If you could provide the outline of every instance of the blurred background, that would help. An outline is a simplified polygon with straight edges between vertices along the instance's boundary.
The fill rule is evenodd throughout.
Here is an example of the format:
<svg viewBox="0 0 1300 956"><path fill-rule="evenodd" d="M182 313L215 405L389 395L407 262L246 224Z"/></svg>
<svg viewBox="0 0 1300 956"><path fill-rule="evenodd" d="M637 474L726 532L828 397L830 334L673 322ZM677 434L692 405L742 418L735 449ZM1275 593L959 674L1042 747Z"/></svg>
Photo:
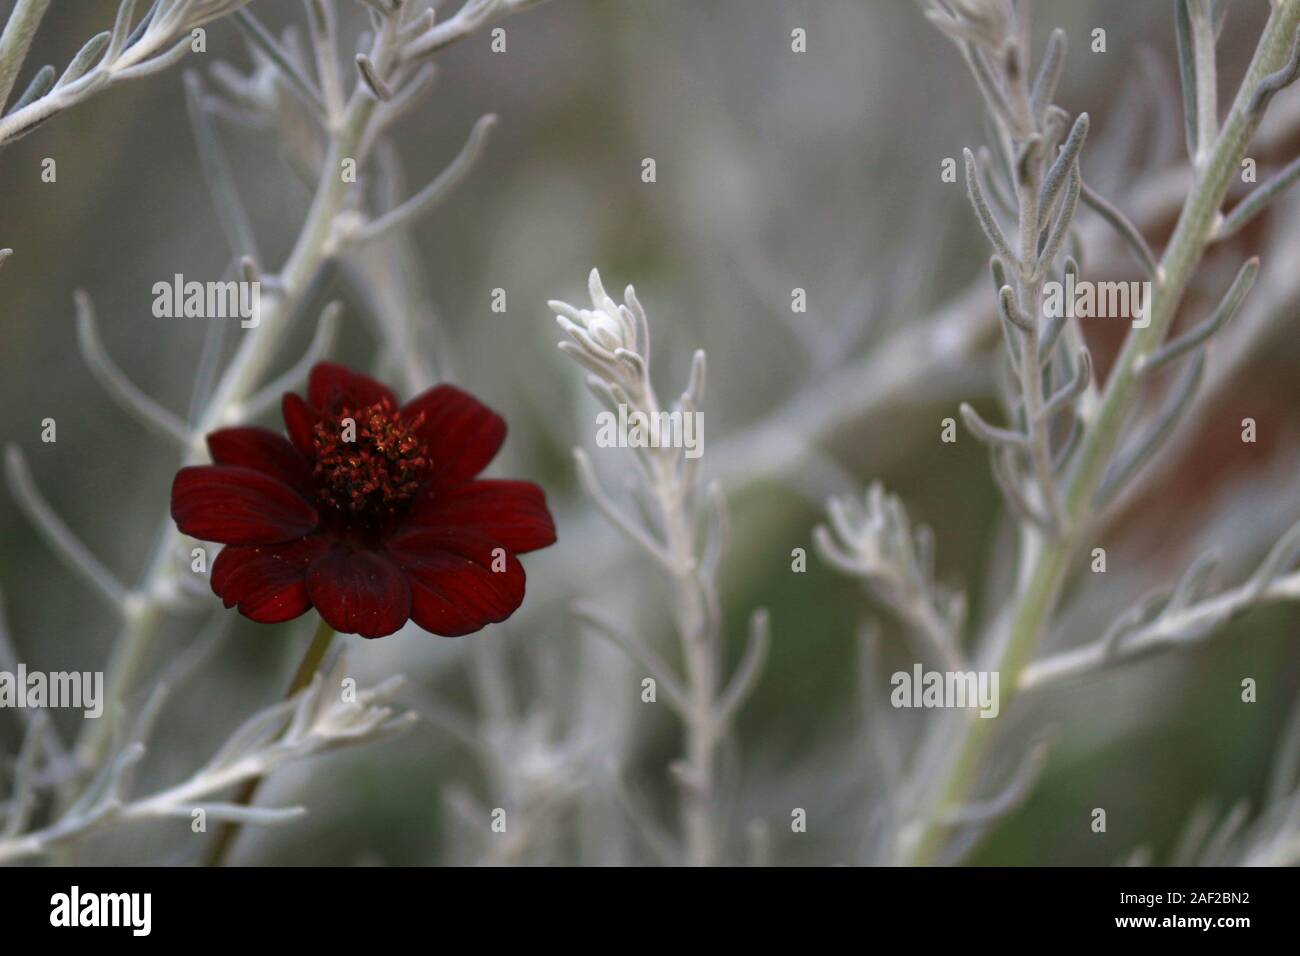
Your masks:
<svg viewBox="0 0 1300 956"><path fill-rule="evenodd" d="M283 864L414 864L492 860L456 811L517 800L536 808L535 837L511 862L646 862L652 859L600 781L623 780L653 819L675 829L670 763L680 751L679 728L663 708L640 703L638 670L582 630L568 610L576 598L610 608L628 630L671 652L659 574L600 521L575 484L570 448L593 444L597 404L559 351L548 298L584 304L587 271L598 266L611 292L633 282L650 316L659 393L680 391L695 347L709 352L704 471L724 482L734 535L722 566L731 659L738 656L752 608L770 608L773 651L728 755L728 859L746 860L746 835L768 830L773 863L847 863L882 783L869 773L856 674L861 622L880 622L888 661L907 666L896 623L858 587L816 558L810 540L829 493L858 492L878 477L936 532L940 578L967 589L976 625L1005 597L1009 537L984 450L967 436L943 445L939 425L964 400L990 407L997 360L986 249L960 185L940 182L941 161L986 140L981 106L958 51L928 25L915 4L890 0L555 0L505 21L507 52L493 53L483 32L441 53L435 91L394 129L392 155L412 191L443 169L481 113L500 116L484 159L457 192L389 255L426 372L468 388L507 417L512 431L492 473L540 481L558 514L559 545L525 558L530 596L509 622L452 642L410 629L377 643L347 637L347 672L365 681L405 672L404 700L427 719L404 737L298 764L268 781L264 803L305 802L311 815L284 829L245 832L236 861ZM201 320L153 318L151 286L174 275L217 280L230 264L187 118L181 74L220 57L246 69L250 56L231 24L209 26L208 50L159 75L113 88L0 152L0 244L16 250L0 275L0 440L21 446L45 495L100 559L130 583L143 575L178 459L103 397L76 350L73 290L93 296L108 352L148 394L184 413L204 332ZM1062 725L1038 788L968 859L981 864L1115 864L1143 846L1164 863L1197 806L1259 799L1300 684L1299 608L1278 605L1245 615L1205 642L1024 702L1023 720ZM1246 311L1213 355L1201 408L1176 439L1181 447L1105 534L1108 573L1080 576L1045 647L1093 640L1116 612L1214 546L1226 556L1223 583L1237 583L1300 512L1295 256L1300 254L1297 206L1286 201L1207 260L1183 310L1193 321L1211 307L1245 254L1260 253L1264 272ZM1051 26L1064 27L1072 46L1057 102L1094 120L1082 167L1090 184L1135 214L1158 250L1175 222L1183 149L1169 4L1034 2L1037 51ZM220 646L169 710L142 784L173 781L204 760L246 713L275 699L307 640L309 620L262 627L230 615ZM0 580L14 643L29 668L99 669L119 629L114 616L49 553L7 496L0 498ZM221 135L267 263L283 261L311 196L269 133L226 125ZM447 731L447 711L473 722L482 711L485 666L513 698L518 747L504 767ZM88 37L112 24L112 2L56 3L27 63L66 62ZM189 827L183 822L107 834L93 841L93 861L184 860ZM355 289L335 280L316 295L347 306L334 358L356 367L386 369ZM1235 3L1219 49L1227 101L1267 14L1265 3ZM1300 146L1300 92L1289 90L1259 140L1260 168L1287 162ZM167 639L179 653L213 620L209 612L169 619ZM252 7L275 30L302 21L298 4L257 2ZM1086 211L1100 262L1130 269L1122 250ZM1085 328L1105 370L1119 342L1116 330ZM276 365L287 368L311 336L304 320ZM338 3L347 38L364 28L359 4ZM2 751L16 752L19 723L0 713ZM791 808L808 809L808 833L790 833ZM1108 807L1108 833L1091 832L1089 812ZM1258 443L1240 442L1244 416L1258 420ZM792 288L807 290L808 313L790 312ZM57 420L58 443L40 443L44 417ZM1258 703L1240 702L1245 677L1258 681ZM807 572L791 572L793 548L809 550ZM1095 27L1107 31L1104 54L1086 48ZM904 717L895 734L905 751L916 730ZM40 181L44 158L57 160L57 183ZM793 29L807 30L807 53L791 52ZM656 183L641 181L643 158L655 158ZM496 288L508 296L505 313L490 309ZM593 449L602 471L619 452Z"/></svg>

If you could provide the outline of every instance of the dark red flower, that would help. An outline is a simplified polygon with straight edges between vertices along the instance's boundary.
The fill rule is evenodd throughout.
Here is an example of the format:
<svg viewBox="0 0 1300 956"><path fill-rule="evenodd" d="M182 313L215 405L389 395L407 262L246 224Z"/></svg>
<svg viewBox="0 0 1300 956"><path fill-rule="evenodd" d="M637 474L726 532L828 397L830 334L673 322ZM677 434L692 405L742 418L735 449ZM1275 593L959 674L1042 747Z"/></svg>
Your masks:
<svg viewBox="0 0 1300 956"><path fill-rule="evenodd" d="M524 600L525 573L516 555L553 544L557 536L541 488L528 481L476 479L500 448L507 429L503 419L466 392L449 385L436 386L401 406L386 385L334 363L320 363L311 371L307 399L286 392L282 405L288 438L258 427L220 429L206 437L214 465L181 468L172 485L171 514L183 534L226 545L211 566L211 586L224 603L254 620L270 624L297 617L314 606L333 629L370 638L393 634L409 619L431 633L460 636L508 618Z"/></svg>

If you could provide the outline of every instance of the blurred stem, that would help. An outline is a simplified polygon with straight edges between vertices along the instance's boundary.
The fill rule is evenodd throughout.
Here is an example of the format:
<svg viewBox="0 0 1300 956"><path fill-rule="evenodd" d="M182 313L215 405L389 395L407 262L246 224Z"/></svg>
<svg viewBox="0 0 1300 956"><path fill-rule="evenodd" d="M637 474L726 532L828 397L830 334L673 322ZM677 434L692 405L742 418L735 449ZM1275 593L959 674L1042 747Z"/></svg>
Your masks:
<svg viewBox="0 0 1300 956"><path fill-rule="evenodd" d="M299 665L285 694L285 699L290 699L310 685L318 671L333 641L336 632L322 618L304 656ZM221 825L215 837L205 862L206 866L222 866L240 831L240 823L225 820ZM263 777L254 777L243 784L232 801L237 806L251 806Z"/></svg>
<svg viewBox="0 0 1300 956"><path fill-rule="evenodd" d="M1285 64L1300 20L1300 0L1280 0L1274 6L1227 119L1187 197L1157 273L1151 322L1144 328L1131 328L1105 389L1097 415L1083 438L1067 495L1065 534L1046 542L1018 599L1004 639L995 644L996 659L991 662L1008 697L1001 702L1004 711L1053 613L1076 549L1083 546L1091 524L1094 496L1138 392L1137 362L1159 346L1173 321L1186 288L1207 247L1212 229L1228 188L1262 116L1249 108L1261 81ZM962 721L962 735L954 745L952 762L915 842L901 849L902 861L920 866L936 862L949 830L941 821L944 814L968 801L993 737L992 722L969 716Z"/></svg>
<svg viewBox="0 0 1300 956"><path fill-rule="evenodd" d="M675 596L673 615L684 659L687 704L683 717L686 755L674 768L680 795L680 814L685 838L686 862L692 866L712 866L718 862L715 790L717 752L721 731L717 717L718 655L717 599L706 591L713 583L701 575L695 552L695 537L688 499L692 490L691 481L678 470L678 461L651 448L646 470L660 514ZM652 388L647 388L645 399L651 416L660 408Z"/></svg>
<svg viewBox="0 0 1300 956"><path fill-rule="evenodd" d="M659 468L657 493L664 518L667 549L676 569L673 583L679 595L674 612L684 658L689 718L685 721L686 750L685 768L678 781L681 791L681 812L686 839L687 862L693 866L711 866L717 862L714 797L719 730L715 716L718 688L717 637L697 573L692 526L683 498L688 490L671 478L672 462Z"/></svg>
<svg viewBox="0 0 1300 956"><path fill-rule="evenodd" d="M1213 18L1207 0L1193 0L1189 5L1191 28L1192 52L1194 57L1196 77L1197 145L1193 162L1199 167L1210 153L1214 145L1217 128L1217 72Z"/></svg>

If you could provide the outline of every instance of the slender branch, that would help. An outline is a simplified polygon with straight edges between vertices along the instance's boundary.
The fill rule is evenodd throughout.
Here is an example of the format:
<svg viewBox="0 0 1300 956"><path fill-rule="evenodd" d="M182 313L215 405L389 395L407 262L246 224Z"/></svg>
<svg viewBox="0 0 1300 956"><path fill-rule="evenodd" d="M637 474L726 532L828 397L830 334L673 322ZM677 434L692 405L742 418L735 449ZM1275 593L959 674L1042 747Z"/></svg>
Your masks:
<svg viewBox="0 0 1300 956"><path fill-rule="evenodd" d="M343 79L338 58L338 41L337 20L334 3L329 0L305 0L317 70L326 112L327 124L332 130L342 120L344 105Z"/></svg>
<svg viewBox="0 0 1300 956"><path fill-rule="evenodd" d="M723 728L729 724L756 686L766 660L770 644L770 627L768 613L764 608L755 612L751 620L749 639L740 662L726 687L720 695L716 704L716 720Z"/></svg>
<svg viewBox="0 0 1300 956"><path fill-rule="evenodd" d="M1262 212L1300 177L1300 157L1286 165L1281 171L1264 183L1254 189L1246 198L1239 202L1214 230L1213 237L1216 241L1225 239L1237 233Z"/></svg>
<svg viewBox="0 0 1300 956"><path fill-rule="evenodd" d="M1174 0L1176 44L1182 93L1184 124L1187 153L1194 165L1199 165L1201 138L1198 127L1200 116L1198 97L1200 86L1197 75L1198 63L1191 21L1190 4L1193 0Z"/></svg>
<svg viewBox="0 0 1300 956"><path fill-rule="evenodd" d="M205 106L203 84L197 72L188 69L184 74L187 111L195 138L199 160L218 220L234 255L238 257L250 257L256 262L260 257L252 226L243 202L235 186L232 172L212 118Z"/></svg>
<svg viewBox="0 0 1300 956"><path fill-rule="evenodd" d="M1100 215L1108 224L1112 226L1130 249L1141 264L1146 275L1154 279L1158 279L1158 264L1150 247L1135 225L1115 206L1090 188L1086 183L1082 183L1080 196L1084 203Z"/></svg>
<svg viewBox="0 0 1300 956"><path fill-rule="evenodd" d="M1206 358L1203 353L1198 355L1182 371L1167 395L1161 408L1143 434L1115 454L1096 490L1093 505L1099 508L1114 497L1115 493L1127 482L1154 453L1172 431L1182 417L1190 410L1192 397L1200 383Z"/></svg>
<svg viewBox="0 0 1300 956"><path fill-rule="evenodd" d="M1188 0L1192 50L1195 63L1197 123L1197 161L1208 155L1213 146L1218 130L1217 99L1217 70L1215 52L1215 29L1205 0Z"/></svg>
<svg viewBox="0 0 1300 956"><path fill-rule="evenodd" d="M111 605L121 611L127 608L127 590L108 568L101 563L57 514L37 489L24 456L18 446L10 444L5 450L5 467L8 484L16 502L37 531L64 562L68 568L86 581Z"/></svg>
<svg viewBox="0 0 1300 956"><path fill-rule="evenodd" d="M496 122L496 115L489 114L480 118L475 124L465 144L450 165L420 192L378 219L360 228L355 237L357 241L368 242L379 238L396 228L407 224L435 208L464 178L472 168L485 146L488 134Z"/></svg>
<svg viewBox="0 0 1300 956"><path fill-rule="evenodd" d="M1300 573L1294 573L1274 580L1261 591L1256 591L1250 582L1188 606L1174 613L1158 615L1152 622L1134 630L1114 632L1111 640L1103 640L1044 657L1031 663L1021 673L1018 684L1019 691L1039 690L1090 674L1118 661L1134 659L1165 648L1183 645L1207 636L1217 627L1245 609L1263 602L1300 600Z"/></svg>
<svg viewBox="0 0 1300 956"><path fill-rule="evenodd" d="M242 9L236 12L233 21L249 42L263 53L273 62L289 85L301 98L321 116L329 115L322 95L310 78L304 74L291 55L248 9Z"/></svg>
<svg viewBox="0 0 1300 956"><path fill-rule="evenodd" d="M188 426L176 415L161 406L135 385L110 358L99 336L92 301L84 291L78 290L74 296L76 306L78 344L83 358L95 379L118 405L151 430L185 448L192 441Z"/></svg>
<svg viewBox="0 0 1300 956"><path fill-rule="evenodd" d="M1241 307L1258 274L1259 268L1259 257L1252 257L1243 264L1229 289L1215 311L1209 318L1163 345L1153 355L1141 357L1135 365L1138 372L1148 373L1182 356L1206 342L1234 318Z"/></svg>
<svg viewBox="0 0 1300 956"><path fill-rule="evenodd" d="M308 379L311 368L324 359L330 352L336 339L343 309L340 302L332 302L322 312L308 348L294 365L241 403L232 408L231 417L237 420L254 420L279 405L285 393L301 388Z"/></svg>
<svg viewBox="0 0 1300 956"><path fill-rule="evenodd" d="M620 631L612 622L607 621L593 610L579 604L572 609L575 617L589 625L592 631L625 653L636 663L645 668L647 674L663 687L670 703L680 714L686 714L690 711L687 692L678 677L667 662L649 645L633 640Z"/></svg>

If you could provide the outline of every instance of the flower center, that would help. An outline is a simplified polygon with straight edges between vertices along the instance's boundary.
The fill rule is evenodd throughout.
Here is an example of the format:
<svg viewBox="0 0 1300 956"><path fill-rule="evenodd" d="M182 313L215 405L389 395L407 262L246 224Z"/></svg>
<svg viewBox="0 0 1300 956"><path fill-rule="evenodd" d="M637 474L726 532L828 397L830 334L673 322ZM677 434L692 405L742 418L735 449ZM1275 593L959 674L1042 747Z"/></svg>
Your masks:
<svg viewBox="0 0 1300 956"><path fill-rule="evenodd" d="M314 473L319 501L340 511L375 517L393 515L415 496L429 467L427 449L415 433L423 419L403 420L389 402L382 401L354 411L347 408L315 425L313 437L317 453Z"/></svg>

